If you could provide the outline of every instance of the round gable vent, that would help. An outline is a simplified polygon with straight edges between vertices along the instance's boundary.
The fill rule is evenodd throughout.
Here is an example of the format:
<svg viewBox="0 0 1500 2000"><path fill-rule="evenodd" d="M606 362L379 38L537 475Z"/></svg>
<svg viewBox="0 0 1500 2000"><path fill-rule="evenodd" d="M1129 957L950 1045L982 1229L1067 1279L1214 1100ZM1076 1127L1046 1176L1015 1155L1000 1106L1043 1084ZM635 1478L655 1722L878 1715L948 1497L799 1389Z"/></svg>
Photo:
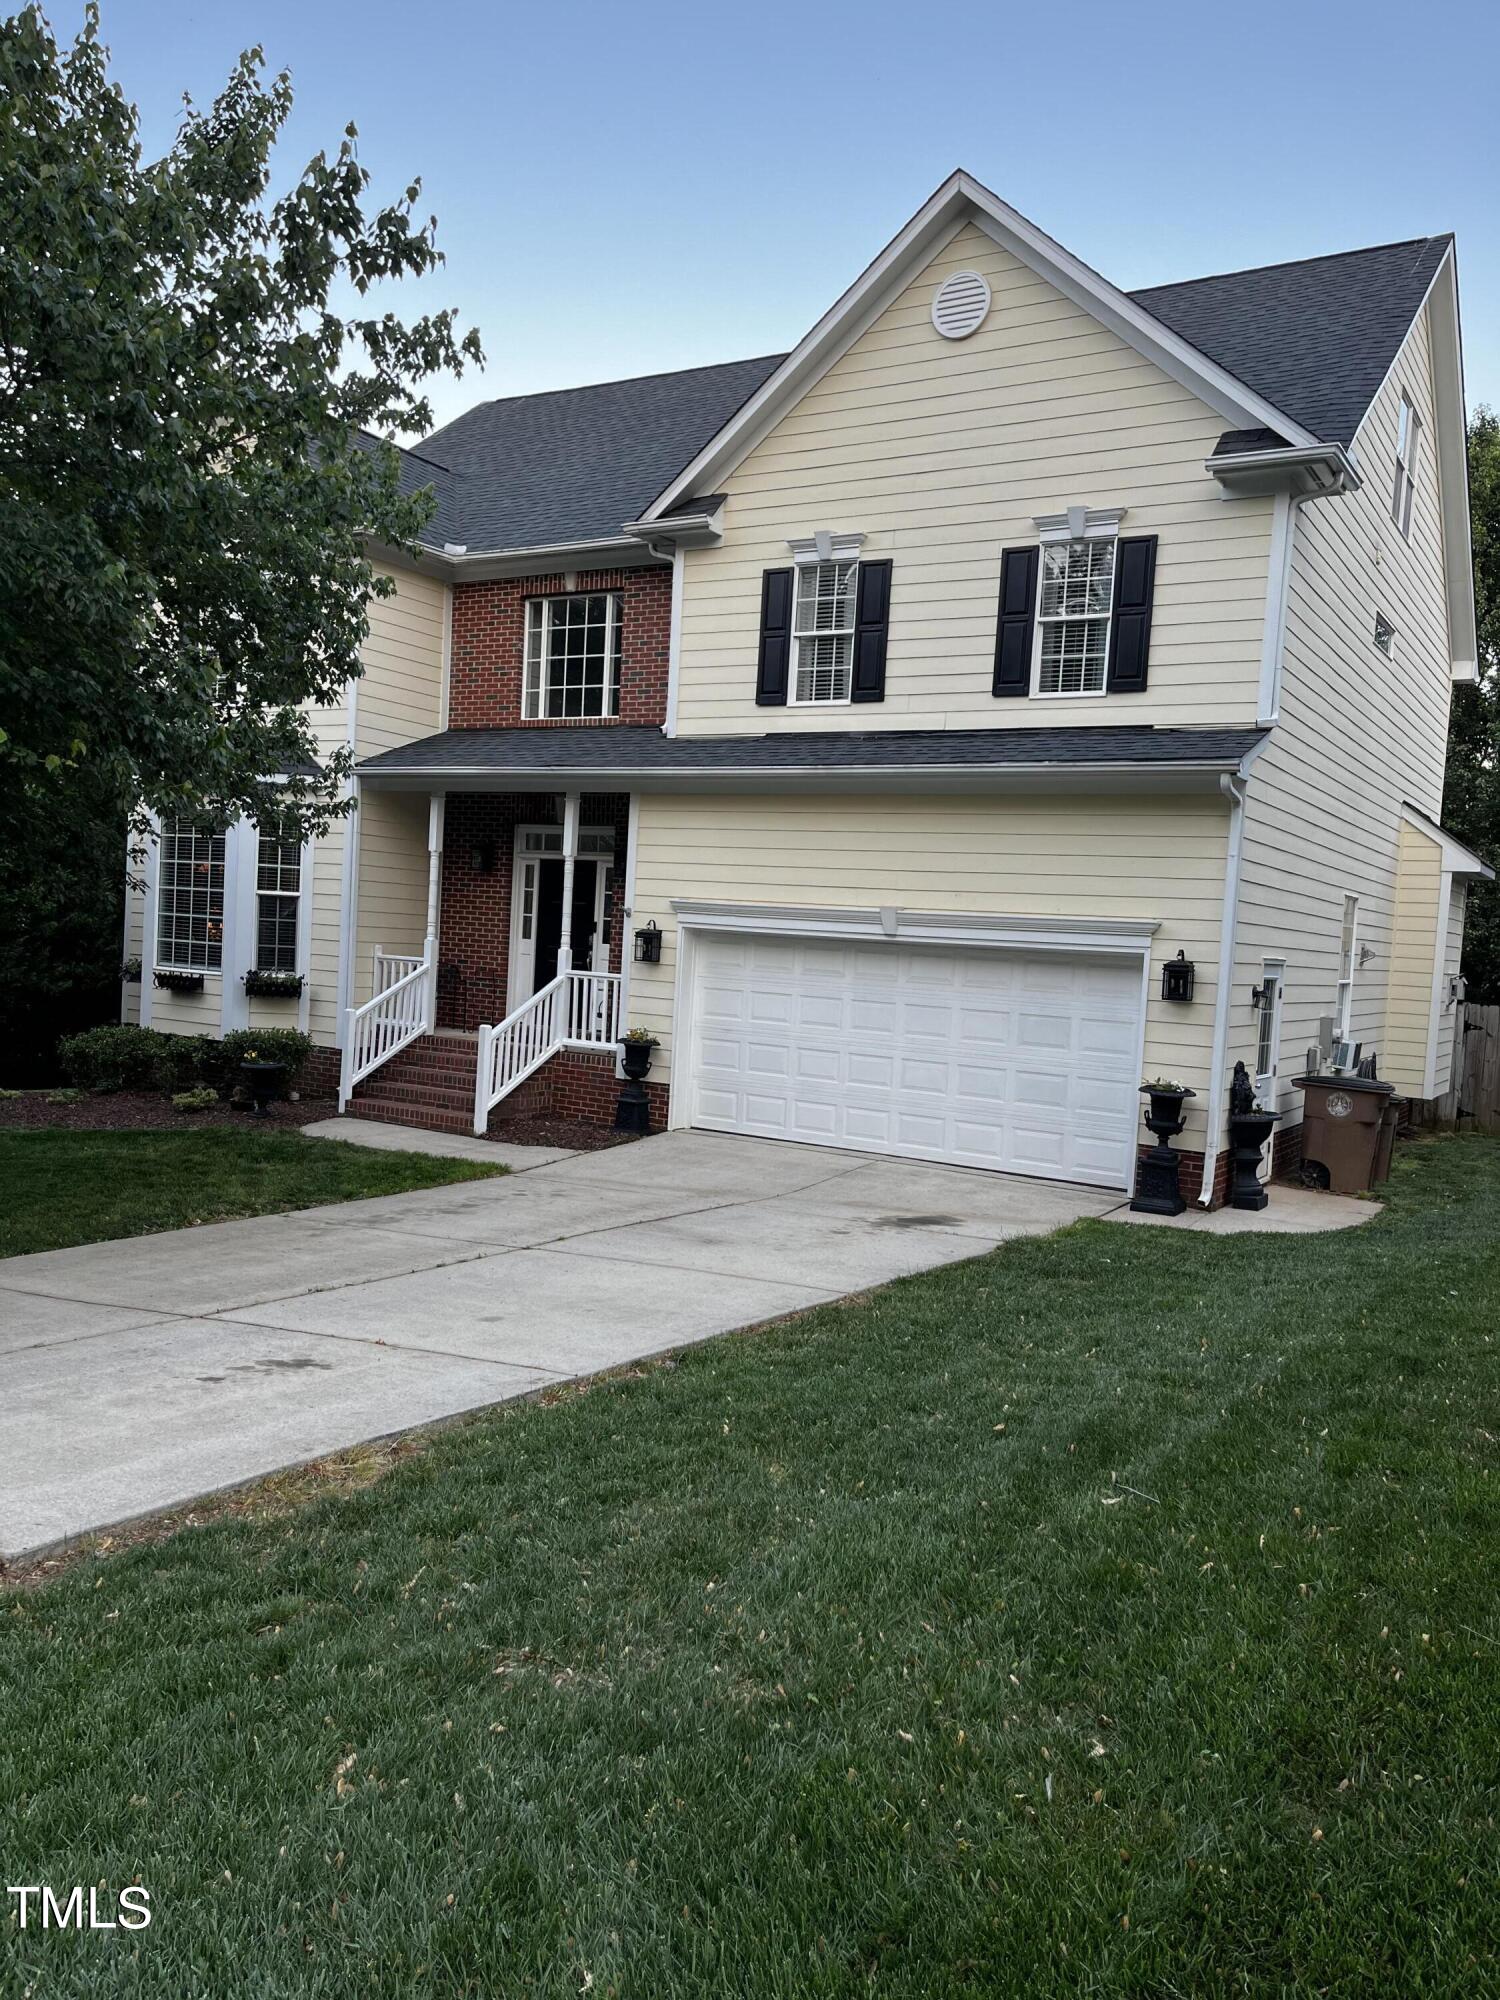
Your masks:
<svg viewBox="0 0 1500 2000"><path fill-rule="evenodd" d="M962 271L949 276L939 287L934 297L931 316L935 328L944 338L956 340L970 336L980 327L987 315L991 304L991 290L983 275L973 271Z"/></svg>

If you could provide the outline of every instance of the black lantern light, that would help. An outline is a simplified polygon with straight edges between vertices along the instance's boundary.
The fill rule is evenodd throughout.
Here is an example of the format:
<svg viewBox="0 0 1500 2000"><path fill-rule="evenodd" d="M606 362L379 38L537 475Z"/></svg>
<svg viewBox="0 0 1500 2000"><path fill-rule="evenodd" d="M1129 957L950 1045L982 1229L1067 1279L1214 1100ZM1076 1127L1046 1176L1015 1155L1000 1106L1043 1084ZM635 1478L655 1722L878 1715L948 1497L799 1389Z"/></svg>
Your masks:
<svg viewBox="0 0 1500 2000"><path fill-rule="evenodd" d="M634 932L634 957L637 962L649 964L660 963L663 935L653 920Z"/></svg>
<svg viewBox="0 0 1500 2000"><path fill-rule="evenodd" d="M494 840L486 838L480 840L473 851L472 862L472 869L475 874L486 875L493 873L497 864L498 855L497 844Z"/></svg>
<svg viewBox="0 0 1500 2000"><path fill-rule="evenodd" d="M1167 1001L1183 1003L1193 1000L1195 981L1195 963L1187 960L1183 951L1179 950L1175 958L1164 963L1162 974L1162 998Z"/></svg>

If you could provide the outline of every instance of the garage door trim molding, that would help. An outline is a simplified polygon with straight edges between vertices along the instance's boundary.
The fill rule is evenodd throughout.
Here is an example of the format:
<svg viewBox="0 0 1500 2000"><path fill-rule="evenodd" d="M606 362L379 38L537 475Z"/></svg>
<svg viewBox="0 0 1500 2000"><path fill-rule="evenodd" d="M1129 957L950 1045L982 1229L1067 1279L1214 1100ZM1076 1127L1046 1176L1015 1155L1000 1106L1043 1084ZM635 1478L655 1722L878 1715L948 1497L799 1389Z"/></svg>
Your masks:
<svg viewBox="0 0 1500 2000"><path fill-rule="evenodd" d="M846 908L674 900L670 904L680 928L845 939L897 940L901 942L1081 952L1148 953L1160 920L1146 919L997 914L904 909L894 906Z"/></svg>

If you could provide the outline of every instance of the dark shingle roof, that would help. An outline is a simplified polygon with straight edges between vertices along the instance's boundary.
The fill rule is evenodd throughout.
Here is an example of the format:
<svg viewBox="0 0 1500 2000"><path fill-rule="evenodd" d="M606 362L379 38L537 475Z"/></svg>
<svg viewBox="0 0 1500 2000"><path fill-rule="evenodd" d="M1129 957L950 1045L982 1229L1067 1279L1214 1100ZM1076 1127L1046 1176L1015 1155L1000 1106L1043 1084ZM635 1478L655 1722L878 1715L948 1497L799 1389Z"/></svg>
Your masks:
<svg viewBox="0 0 1500 2000"><path fill-rule="evenodd" d="M643 511L786 358L770 354L750 360L483 403L402 454L403 490L432 485L438 505L422 539L430 547L458 544L474 554L612 539ZM1393 359L1452 239L1445 235L1135 291L1133 300L1317 437L1349 443ZM1243 433L1239 450L1275 441L1270 433Z"/></svg>
<svg viewBox="0 0 1500 2000"><path fill-rule="evenodd" d="M437 775L471 771L598 776L616 773L844 771L874 769L1065 767L1107 764L1236 765L1262 737L1257 729L1161 729L1145 726L1001 729L966 731L781 732L763 735L666 737L658 728L626 725L616 727L451 729L362 761L361 774L397 771Z"/></svg>
<svg viewBox="0 0 1500 2000"><path fill-rule="evenodd" d="M429 529L426 540L463 542L471 553L618 538L623 524L636 518L768 377L784 356L774 356L484 403L434 433L412 454L443 468L437 479L443 535ZM416 465L412 479L420 481L424 466Z"/></svg>
<svg viewBox="0 0 1500 2000"><path fill-rule="evenodd" d="M1140 290L1131 298L1318 438L1348 444L1380 386L1453 238L1447 234Z"/></svg>

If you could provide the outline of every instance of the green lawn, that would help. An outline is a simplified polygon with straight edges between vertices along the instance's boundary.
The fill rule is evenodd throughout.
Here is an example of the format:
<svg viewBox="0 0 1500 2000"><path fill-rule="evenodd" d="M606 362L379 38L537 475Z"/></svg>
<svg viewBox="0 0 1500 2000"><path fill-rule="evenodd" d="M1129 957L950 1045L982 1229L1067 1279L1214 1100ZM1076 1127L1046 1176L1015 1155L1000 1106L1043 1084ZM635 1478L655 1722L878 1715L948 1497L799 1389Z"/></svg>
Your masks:
<svg viewBox="0 0 1500 2000"><path fill-rule="evenodd" d="M8 1883L143 1882L158 1916L134 1939L0 1933L17 1991L47 1995L380 1996L904 1996L1475 1995L1500 1991L1497 1855L1500 1767L1500 1143L1450 1139L1400 1154L1385 1216L1347 1235L1216 1239L1092 1222L558 1399L477 1418L365 1492L274 1521L206 1527L17 1593L0 1623L0 1800Z"/></svg>
<svg viewBox="0 0 1500 2000"><path fill-rule="evenodd" d="M297 1133L208 1127L194 1131L80 1131L0 1132L0 1257L464 1181L496 1172L482 1164L305 1138Z"/></svg>

